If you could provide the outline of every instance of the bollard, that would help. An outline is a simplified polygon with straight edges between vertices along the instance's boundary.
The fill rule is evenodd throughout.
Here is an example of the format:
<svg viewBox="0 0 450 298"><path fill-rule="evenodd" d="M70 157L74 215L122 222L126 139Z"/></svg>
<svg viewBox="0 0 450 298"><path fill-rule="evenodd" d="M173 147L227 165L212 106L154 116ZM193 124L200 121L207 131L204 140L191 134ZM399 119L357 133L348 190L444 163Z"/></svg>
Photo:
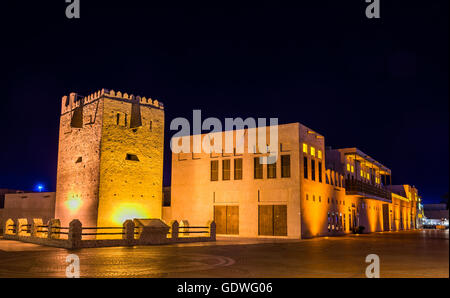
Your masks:
<svg viewBox="0 0 450 298"><path fill-rule="evenodd" d="M123 229L124 233L123 236L123 240L125 240L127 245L133 245L133 241L135 237L134 235L135 225L133 221L131 220L126 220L123 224Z"/></svg>
<svg viewBox="0 0 450 298"><path fill-rule="evenodd" d="M174 219L171 223L171 237L172 241L176 242L179 237L179 223L175 220Z"/></svg>
<svg viewBox="0 0 450 298"><path fill-rule="evenodd" d="M17 231L18 231L16 222L13 219L9 218L10 219L6 220L4 232L5 235L17 235Z"/></svg>
<svg viewBox="0 0 450 298"><path fill-rule="evenodd" d="M179 224L179 229L181 229L183 233L181 233L180 237L188 237L189 235L189 229L185 229L189 227L189 223L188 220L181 220Z"/></svg>
<svg viewBox="0 0 450 298"><path fill-rule="evenodd" d="M52 232L58 232L60 231L59 227L61 226L60 224L60 220L58 219L52 219L48 221L48 227L47 238L50 239L58 239L60 238L60 234L56 234Z"/></svg>
<svg viewBox="0 0 450 298"><path fill-rule="evenodd" d="M211 221L209 224L210 230L210 234L209 232L210 239L211 241L215 241L216 239L216 226L215 221Z"/></svg>
<svg viewBox="0 0 450 298"><path fill-rule="evenodd" d="M81 247L82 233L82 226L81 222L77 219L75 219L70 222L69 226L68 239L71 243L71 247L73 248L77 248Z"/></svg>
<svg viewBox="0 0 450 298"><path fill-rule="evenodd" d="M29 235L28 231L29 227L28 226L28 222L27 218L20 218L17 221L17 225L16 227L17 233L15 233L19 236L27 236Z"/></svg>

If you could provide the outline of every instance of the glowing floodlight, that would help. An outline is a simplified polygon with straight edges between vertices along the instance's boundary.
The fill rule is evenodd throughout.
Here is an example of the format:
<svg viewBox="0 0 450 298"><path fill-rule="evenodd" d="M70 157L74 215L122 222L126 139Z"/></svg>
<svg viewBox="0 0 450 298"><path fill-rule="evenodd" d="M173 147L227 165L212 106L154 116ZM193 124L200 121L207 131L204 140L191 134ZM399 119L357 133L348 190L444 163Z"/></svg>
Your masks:
<svg viewBox="0 0 450 298"><path fill-rule="evenodd" d="M139 204L133 203L126 203L122 204L113 212L112 219L116 224L121 224L125 221L129 219L131 220L135 218L149 218L150 216L149 212L144 207Z"/></svg>
<svg viewBox="0 0 450 298"><path fill-rule="evenodd" d="M73 196L66 200L65 203L65 204L70 211L75 211L79 209L82 203L81 198L73 195Z"/></svg>

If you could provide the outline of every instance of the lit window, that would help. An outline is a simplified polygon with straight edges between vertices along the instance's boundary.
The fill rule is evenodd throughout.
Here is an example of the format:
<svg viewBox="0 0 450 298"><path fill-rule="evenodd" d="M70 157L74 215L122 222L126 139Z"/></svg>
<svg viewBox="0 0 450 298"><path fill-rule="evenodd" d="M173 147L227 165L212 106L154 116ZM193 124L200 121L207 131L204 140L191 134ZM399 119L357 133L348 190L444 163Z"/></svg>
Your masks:
<svg viewBox="0 0 450 298"><path fill-rule="evenodd" d="M350 171L350 164L347 164L347 171Z"/></svg>
<svg viewBox="0 0 450 298"><path fill-rule="evenodd" d="M351 166L351 172L354 173L354 166Z"/></svg>
<svg viewBox="0 0 450 298"><path fill-rule="evenodd" d="M362 169L360 172L360 176L363 177L364 177L364 173Z"/></svg>
<svg viewBox="0 0 450 298"><path fill-rule="evenodd" d="M303 143L303 151L304 153L308 153L307 146L307 144L305 143Z"/></svg>
<svg viewBox="0 0 450 298"><path fill-rule="evenodd" d="M367 173L367 179L370 179L370 175L371 174Z"/></svg>
<svg viewBox="0 0 450 298"><path fill-rule="evenodd" d="M313 147L311 147L311 155L314 156L315 156L315 148Z"/></svg>
<svg viewBox="0 0 450 298"><path fill-rule="evenodd" d="M322 151L320 150L318 150L318 158L321 159L322 159Z"/></svg>

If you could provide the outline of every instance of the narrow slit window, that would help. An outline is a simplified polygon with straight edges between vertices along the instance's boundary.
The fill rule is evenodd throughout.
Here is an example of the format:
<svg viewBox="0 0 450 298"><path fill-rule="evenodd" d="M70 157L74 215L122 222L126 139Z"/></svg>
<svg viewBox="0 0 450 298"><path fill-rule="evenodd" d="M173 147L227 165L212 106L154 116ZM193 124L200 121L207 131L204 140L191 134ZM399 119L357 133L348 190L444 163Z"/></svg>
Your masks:
<svg viewBox="0 0 450 298"><path fill-rule="evenodd" d="M139 159L137 155L133 154L127 154L126 156L126 160L135 161L139 161Z"/></svg>

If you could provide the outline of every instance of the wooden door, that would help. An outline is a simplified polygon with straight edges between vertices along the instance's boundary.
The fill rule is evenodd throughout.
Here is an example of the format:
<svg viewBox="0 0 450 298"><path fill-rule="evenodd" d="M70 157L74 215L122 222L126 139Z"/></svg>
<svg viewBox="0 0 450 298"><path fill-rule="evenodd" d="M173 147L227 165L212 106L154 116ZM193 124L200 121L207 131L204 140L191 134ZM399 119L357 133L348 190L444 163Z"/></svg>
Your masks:
<svg viewBox="0 0 450 298"><path fill-rule="evenodd" d="M226 222L227 217L226 216L226 206L214 206L214 220L216 224L216 233L219 234L226 234L227 229Z"/></svg>
<svg viewBox="0 0 450 298"><path fill-rule="evenodd" d="M259 205L259 235L265 235L272 236L273 234L273 205Z"/></svg>
<svg viewBox="0 0 450 298"><path fill-rule="evenodd" d="M287 206L285 205L274 205L273 207L274 233L275 236L287 236Z"/></svg>
<svg viewBox="0 0 450 298"><path fill-rule="evenodd" d="M226 228L227 234L239 235L239 207L237 206L226 206L227 217L226 222Z"/></svg>
<svg viewBox="0 0 450 298"><path fill-rule="evenodd" d="M389 208L388 204L384 204L382 205L383 213L383 230L385 231L389 231L390 229L390 225Z"/></svg>

